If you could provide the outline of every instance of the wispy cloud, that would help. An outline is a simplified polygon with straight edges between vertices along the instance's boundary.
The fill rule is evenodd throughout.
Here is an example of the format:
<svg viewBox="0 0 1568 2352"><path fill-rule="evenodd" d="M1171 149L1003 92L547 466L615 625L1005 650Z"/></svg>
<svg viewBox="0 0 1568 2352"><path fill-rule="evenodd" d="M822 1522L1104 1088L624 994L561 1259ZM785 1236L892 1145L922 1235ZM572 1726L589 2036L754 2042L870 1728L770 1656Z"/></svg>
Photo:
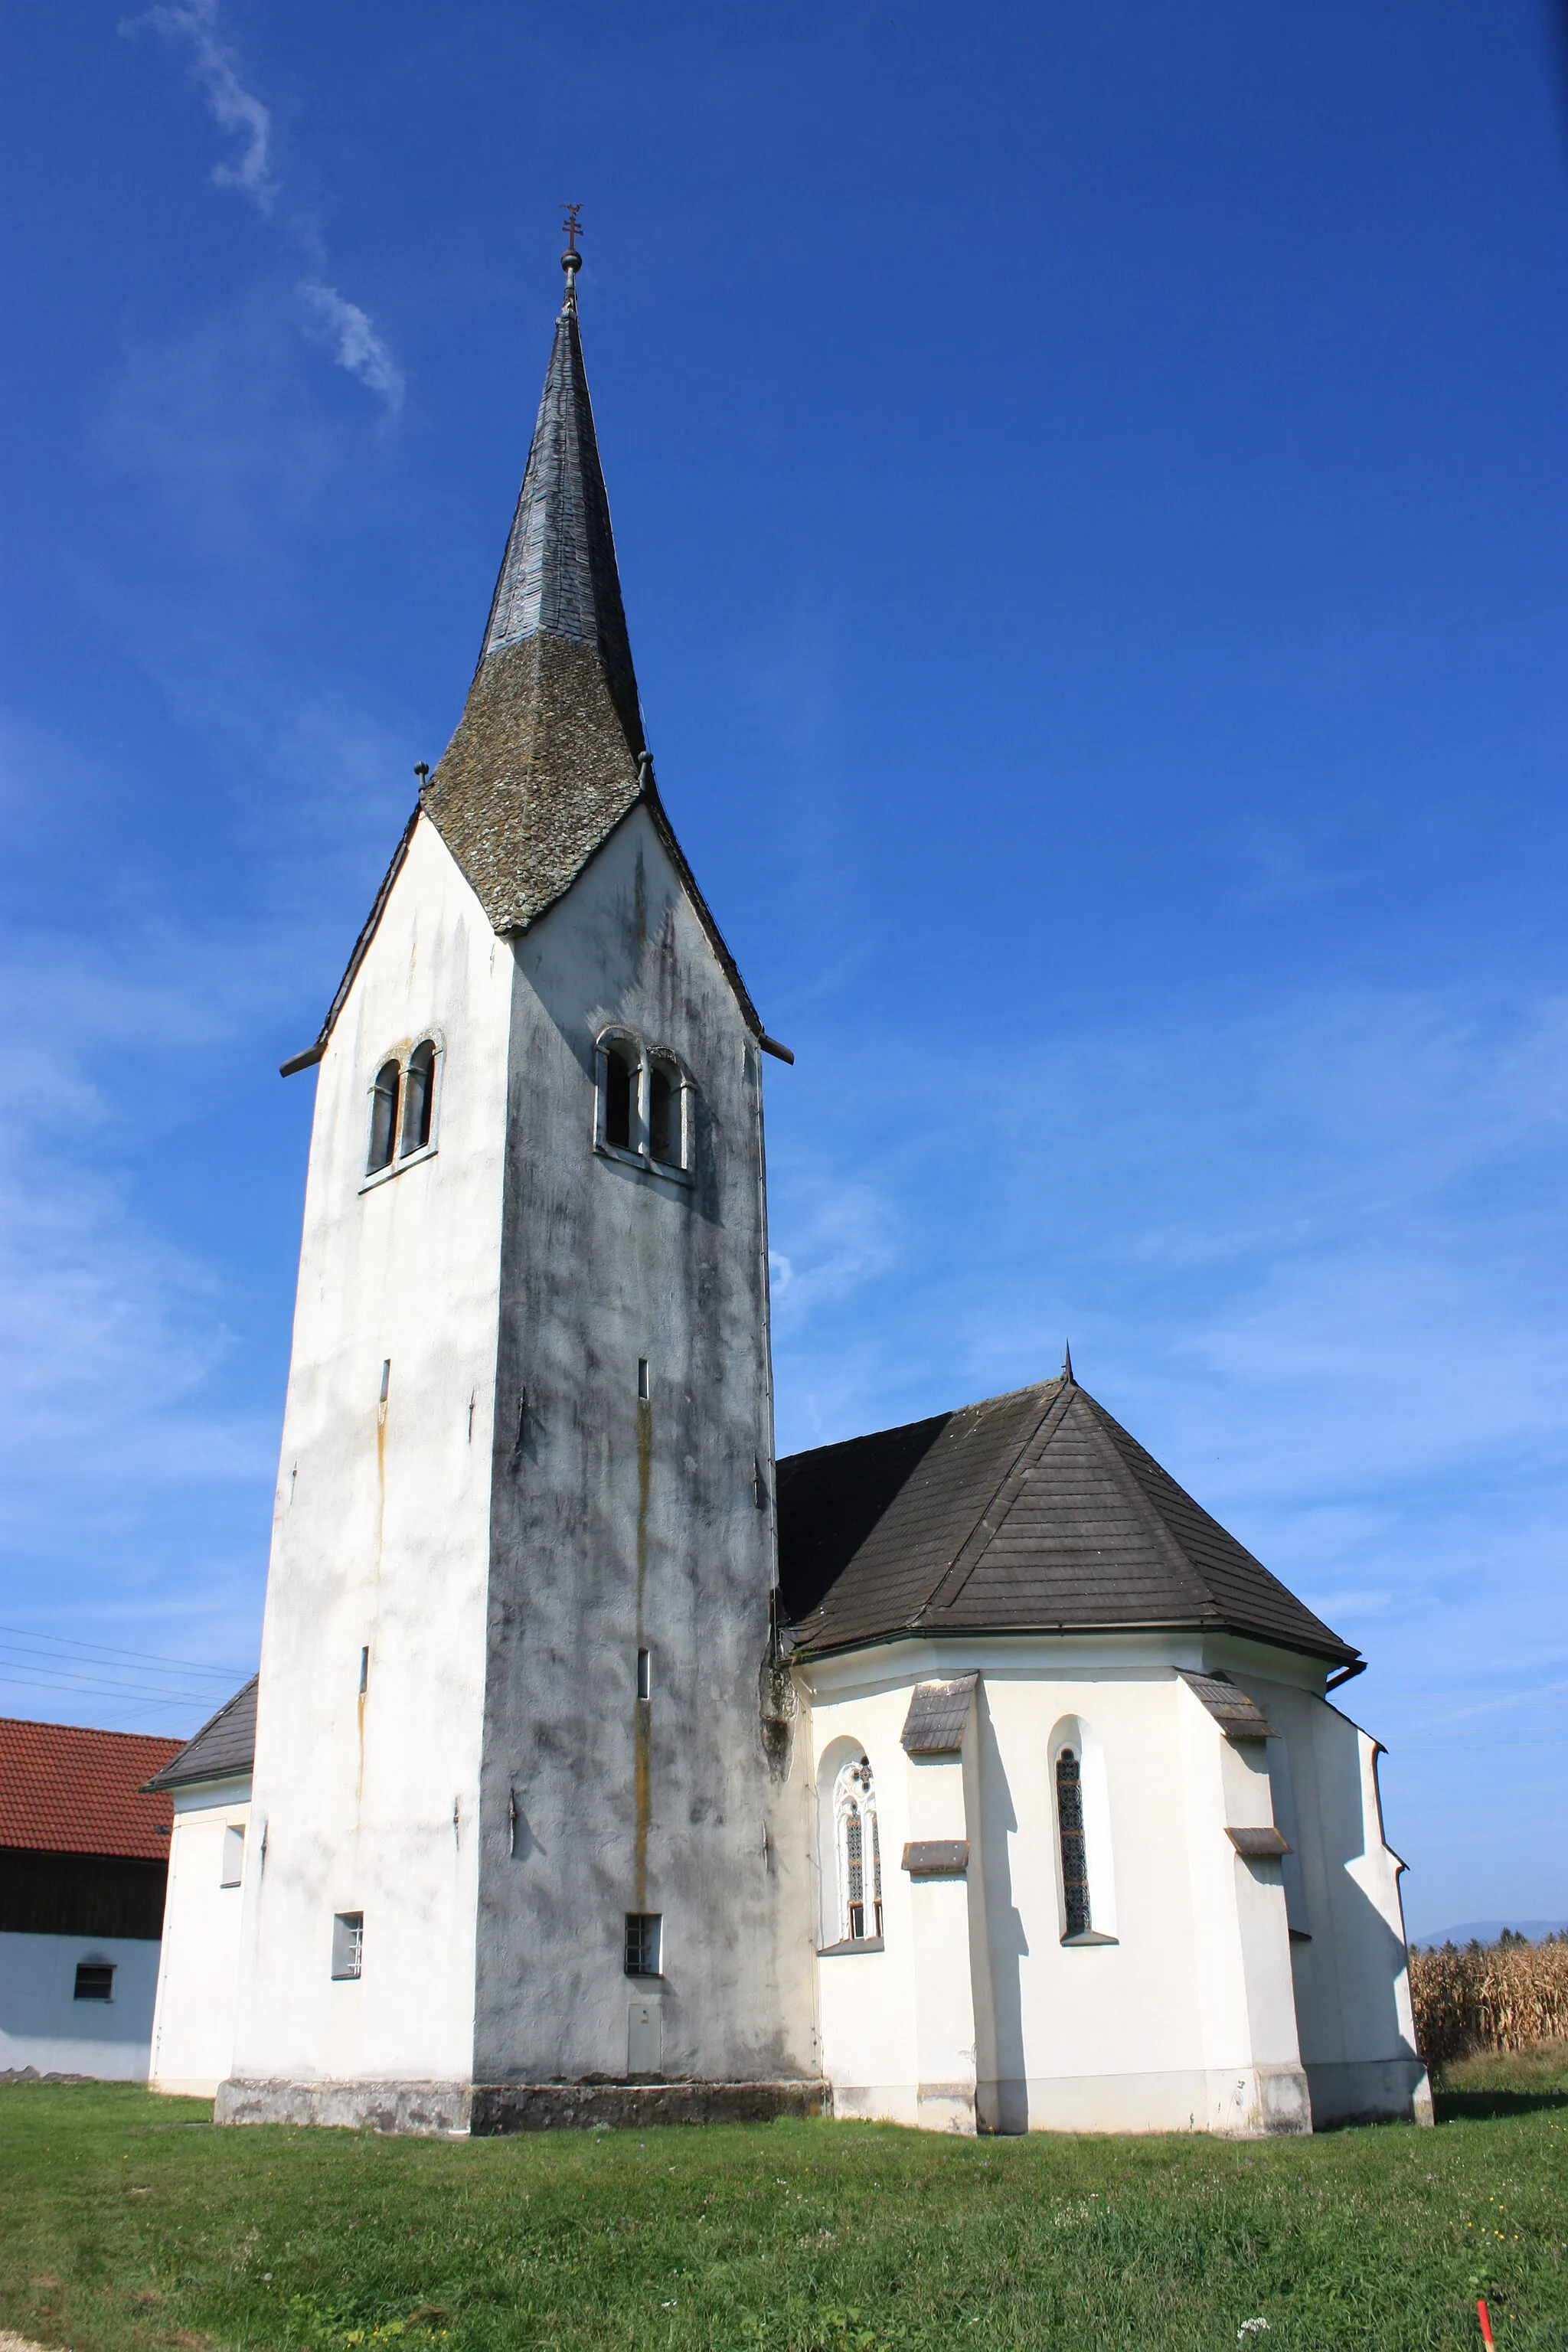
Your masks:
<svg viewBox="0 0 1568 2352"><path fill-rule="evenodd" d="M237 154L214 167L213 183L239 192L266 218L279 217L282 186L273 164L273 128L270 110L243 79L239 58L220 30L219 0L160 0L160 4L121 25L129 37L147 28L187 47L192 71L219 127L238 139ZM301 212L281 214L283 231L311 270L295 289L310 316L313 339L330 350L336 363L380 400L389 416L401 409L405 391L405 375L365 310L321 279L327 252L318 226Z"/></svg>
<svg viewBox="0 0 1568 2352"><path fill-rule="evenodd" d="M391 413L402 407L405 387L405 376L363 308L342 296L335 289L309 278L299 286L300 296L313 309L326 331L326 339L333 345L336 362L382 399Z"/></svg>
<svg viewBox="0 0 1568 2352"><path fill-rule="evenodd" d="M158 5L122 25L121 30L132 36L147 26L188 47L193 75L203 89L218 127L237 135L243 146L237 161L219 163L211 173L215 184L234 188L249 199L265 216L273 213L279 191L270 168L271 117L268 108L242 80L236 54L219 36L217 0L176 0L176 5Z"/></svg>

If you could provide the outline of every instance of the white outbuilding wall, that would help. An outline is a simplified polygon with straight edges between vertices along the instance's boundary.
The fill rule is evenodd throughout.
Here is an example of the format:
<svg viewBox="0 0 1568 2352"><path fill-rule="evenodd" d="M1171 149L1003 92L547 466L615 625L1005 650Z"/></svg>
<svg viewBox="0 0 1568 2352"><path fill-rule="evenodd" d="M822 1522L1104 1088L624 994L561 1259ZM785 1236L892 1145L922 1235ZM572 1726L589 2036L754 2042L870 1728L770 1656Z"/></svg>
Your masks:
<svg viewBox="0 0 1568 2352"><path fill-rule="evenodd" d="M1382 1842L1371 1743L1321 1697L1321 1669L1258 1645L1110 1636L885 1646L803 1666L820 1780L839 1754L863 1749L874 1770L883 1865L884 1949L827 1951L818 1960L822 2044L837 2112L965 2129L1301 2131L1346 2113L1420 2113L1425 2084L1415 2052L1394 1859ZM1231 1742L1176 1671L1224 1668L1269 1714L1289 1753L1299 1862L1314 1925L1310 1944L1292 1935L1281 1861L1241 1856L1226 1831L1279 1826L1268 1741ZM907 1757L900 1742L913 1685L976 1670L982 1674L962 1759ZM1080 1759L1092 1924L1089 1938L1067 1940L1056 1811L1055 1758L1069 1743ZM899 1867L907 1840L967 1837L968 1874L921 1882ZM836 1866L819 1806L818 1870Z"/></svg>
<svg viewBox="0 0 1568 2352"><path fill-rule="evenodd" d="M248 1777L176 1789L153 2042L150 2087L165 2093L210 2097L230 2072L233 2053L250 1786Z"/></svg>
<svg viewBox="0 0 1568 2352"><path fill-rule="evenodd" d="M148 2074L160 1947L154 1940L0 1932L0 2078L31 2069L41 2074L67 2074L117 2081L144 2081ZM77 2000L73 1993L80 1963L113 1967L112 1993L109 2000Z"/></svg>

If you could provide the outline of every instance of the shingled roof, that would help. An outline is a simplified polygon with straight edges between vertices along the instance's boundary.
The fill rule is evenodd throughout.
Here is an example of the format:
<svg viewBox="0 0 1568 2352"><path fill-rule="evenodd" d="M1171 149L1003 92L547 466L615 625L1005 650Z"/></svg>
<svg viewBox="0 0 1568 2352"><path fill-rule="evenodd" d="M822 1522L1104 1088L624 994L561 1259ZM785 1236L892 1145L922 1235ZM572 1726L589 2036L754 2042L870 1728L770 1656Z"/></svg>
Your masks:
<svg viewBox="0 0 1568 2352"><path fill-rule="evenodd" d="M173 1814L168 1796L147 1792L142 1784L180 1750L177 1739L0 1717L0 1848L167 1861Z"/></svg>
<svg viewBox="0 0 1568 2352"><path fill-rule="evenodd" d="M784 1458L777 1469L781 1599L795 1652L833 1652L903 1635L1034 1631L1086 1632L1140 1627L1235 1631L1343 1664L1358 1656L1203 1508L1069 1376L903 1427Z"/></svg>
<svg viewBox="0 0 1568 2352"><path fill-rule="evenodd" d="M149 1790L164 1790L196 1783L248 1774L254 1760L258 1677L252 1677L147 1783Z"/></svg>
<svg viewBox="0 0 1568 2352"><path fill-rule="evenodd" d="M314 1045L282 1066L287 1076L319 1060L374 931L421 814L435 826L499 934L524 930L554 905L636 806L646 806L759 1044L791 1060L767 1037L736 966L685 860L657 791L644 737L607 500L582 352L572 254L563 257L568 279L522 482L474 675L458 724L439 763L429 776Z"/></svg>

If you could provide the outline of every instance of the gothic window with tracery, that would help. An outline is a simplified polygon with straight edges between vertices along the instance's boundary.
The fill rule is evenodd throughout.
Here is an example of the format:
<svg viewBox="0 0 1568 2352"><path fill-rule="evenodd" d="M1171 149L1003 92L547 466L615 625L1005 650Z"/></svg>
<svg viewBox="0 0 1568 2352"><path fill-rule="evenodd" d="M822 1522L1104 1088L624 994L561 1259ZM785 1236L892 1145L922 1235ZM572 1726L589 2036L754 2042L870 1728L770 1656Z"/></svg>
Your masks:
<svg viewBox="0 0 1568 2352"><path fill-rule="evenodd" d="M1067 1937L1089 1935L1091 1924L1087 1853L1079 1759L1072 1748L1064 1748L1058 1754L1056 1766L1056 1791L1060 1857Z"/></svg>
<svg viewBox="0 0 1568 2352"><path fill-rule="evenodd" d="M838 1774L835 1794L841 1940L859 1942L882 1937L882 1895L880 1860L874 1782L868 1760L863 1756L847 1762Z"/></svg>

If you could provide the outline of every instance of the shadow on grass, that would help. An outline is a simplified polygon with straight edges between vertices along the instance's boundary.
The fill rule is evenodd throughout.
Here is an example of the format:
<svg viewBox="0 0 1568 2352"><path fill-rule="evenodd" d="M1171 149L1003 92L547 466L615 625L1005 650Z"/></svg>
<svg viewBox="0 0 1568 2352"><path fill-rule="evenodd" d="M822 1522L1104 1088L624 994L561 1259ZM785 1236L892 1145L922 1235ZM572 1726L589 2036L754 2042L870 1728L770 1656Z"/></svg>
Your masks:
<svg viewBox="0 0 1568 2352"><path fill-rule="evenodd" d="M1568 2107L1568 2087L1556 2086L1535 2089L1510 2088L1500 2086L1464 2089L1433 2088L1435 2121L1440 2124L1461 2120L1489 2120Z"/></svg>

